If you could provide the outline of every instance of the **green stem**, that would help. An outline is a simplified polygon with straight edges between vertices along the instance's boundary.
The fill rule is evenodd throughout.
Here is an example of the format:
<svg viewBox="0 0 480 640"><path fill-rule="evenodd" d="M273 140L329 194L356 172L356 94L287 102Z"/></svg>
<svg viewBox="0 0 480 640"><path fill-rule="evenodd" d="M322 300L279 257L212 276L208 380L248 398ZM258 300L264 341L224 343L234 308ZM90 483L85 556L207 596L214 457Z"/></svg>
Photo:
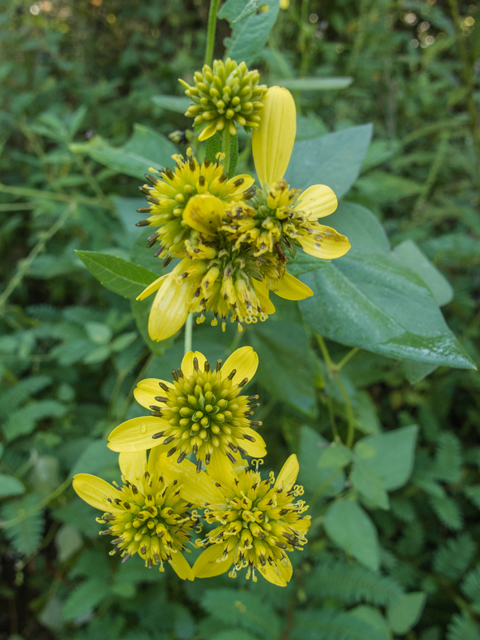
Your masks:
<svg viewBox="0 0 480 640"><path fill-rule="evenodd" d="M192 350L192 340L193 320L193 316L191 312L187 318L185 325L184 346L184 353L186 354Z"/></svg>
<svg viewBox="0 0 480 640"><path fill-rule="evenodd" d="M230 138L231 138L229 129L227 124L223 132L223 144L222 149L225 155L224 162L224 168L226 173L229 174L230 162Z"/></svg>
<svg viewBox="0 0 480 640"><path fill-rule="evenodd" d="M354 347L336 366L336 370L339 371L343 368L354 355L359 351L359 347Z"/></svg>
<svg viewBox="0 0 480 640"><path fill-rule="evenodd" d="M76 208L76 203L71 203L64 211L63 213L51 227L48 231L41 233L38 241L26 259L20 261L18 269L16 273L13 277L0 297L0 311L2 310L10 295L22 281L36 257L40 253L45 249L46 244L64 224L70 215Z"/></svg>
<svg viewBox="0 0 480 640"><path fill-rule="evenodd" d="M208 21L207 43L205 57L205 64L211 66L213 61L214 48L215 42L215 37L217 16L220 0L211 0Z"/></svg>
<svg viewBox="0 0 480 640"><path fill-rule="evenodd" d="M354 416L352 406L347 392L343 384L338 376L335 376L335 380L340 390L346 405L347 421L347 438L346 445L348 448L352 448L354 440L355 431L354 420Z"/></svg>

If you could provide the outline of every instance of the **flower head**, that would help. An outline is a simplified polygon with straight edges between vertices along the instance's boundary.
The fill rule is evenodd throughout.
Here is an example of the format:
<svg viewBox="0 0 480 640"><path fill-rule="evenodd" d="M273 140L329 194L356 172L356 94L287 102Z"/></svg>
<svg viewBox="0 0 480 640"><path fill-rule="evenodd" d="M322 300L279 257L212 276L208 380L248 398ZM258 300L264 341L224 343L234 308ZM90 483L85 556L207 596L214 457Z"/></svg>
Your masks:
<svg viewBox="0 0 480 640"><path fill-rule="evenodd" d="M197 71L194 75L195 86L191 86L183 80L179 80L186 90L186 94L193 102L185 115L193 117L196 125L205 125L199 137L200 142L227 128L231 135L236 135L237 127L243 127L248 131L258 126L260 119L259 113L262 108L262 99L267 89L266 85L258 85L259 75L258 71L249 71L244 61L239 64L229 58L224 62L220 60L215 60L212 68L206 64L201 71Z"/></svg>
<svg viewBox="0 0 480 640"><path fill-rule="evenodd" d="M209 498L209 490L203 491L197 479L194 466L186 461L180 471L160 450L153 450L147 460L146 451L121 453L119 459L123 485L112 485L93 475L80 473L74 476L73 487L76 492L85 502L105 513L96 521L109 526L99 535L112 535L115 547L109 555L119 553L124 562L137 553L145 560L145 565L149 567L158 566L160 571L164 571L164 564L168 562L182 579L193 579L193 572L182 553L191 537L191 531L198 523L196 516L187 510L193 505Z"/></svg>
<svg viewBox="0 0 480 640"><path fill-rule="evenodd" d="M142 186L141 191L146 194L149 206L138 209L139 213L150 213L149 217L136 225L160 227L149 237L148 246L152 248L158 241L159 245L155 255L163 257L167 255L181 257L185 255L185 244L191 237L196 235L194 229L184 220L184 213L195 196L214 196L220 203L235 202L246 200L254 194L252 187L254 179L247 174L235 176L229 180L222 163L223 154L219 153L213 164L206 158L201 165L193 156L192 149L188 148L186 159L181 155L172 156L176 164L175 169L150 170L152 174L145 174L149 183Z"/></svg>
<svg viewBox="0 0 480 640"><path fill-rule="evenodd" d="M251 347L244 347L234 352L222 365L221 359L213 369L200 352L189 352L184 358L180 369L172 370L173 382L149 378L140 382L135 391L135 399L143 406L153 411L149 417L135 418L120 425L109 436L109 447L115 451L139 451L155 447L166 454L169 459L173 455L180 466L189 454L193 453L197 459L197 471L201 472L202 461L210 473L228 477L233 466L238 464L242 455L262 457L266 454L265 441L252 427L261 427L261 422L250 420L254 409L260 405L249 405L259 397L240 395L244 386L254 375L258 365L258 357Z"/></svg>
<svg viewBox="0 0 480 640"><path fill-rule="evenodd" d="M199 544L206 548L197 560L193 568L195 577L204 578L219 575L230 569L229 577L234 578L240 569L247 569L247 577L257 581L257 571L270 582L285 587L292 574L292 567L286 552L301 548L307 541L305 536L310 524L310 516L303 515L308 508L302 500L297 500L303 493L303 488L295 484L299 469L296 455L291 455L285 463L276 481L271 473L268 479L262 480L259 471L245 468L223 479L214 478L216 490L214 501L205 505L205 521L215 526Z"/></svg>

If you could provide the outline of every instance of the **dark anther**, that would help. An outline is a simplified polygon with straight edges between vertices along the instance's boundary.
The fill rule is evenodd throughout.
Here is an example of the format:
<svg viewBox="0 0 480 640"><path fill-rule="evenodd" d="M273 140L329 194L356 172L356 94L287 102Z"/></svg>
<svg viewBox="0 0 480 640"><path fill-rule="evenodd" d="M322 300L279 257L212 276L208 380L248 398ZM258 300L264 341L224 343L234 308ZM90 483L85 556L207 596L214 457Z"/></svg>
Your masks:
<svg viewBox="0 0 480 640"><path fill-rule="evenodd" d="M281 262L285 264L288 260L288 259L283 250L280 244L280 243L277 242L275 245L276 250L278 255Z"/></svg>
<svg viewBox="0 0 480 640"><path fill-rule="evenodd" d="M224 172L219 178L219 182L221 183L225 182L228 178L228 173Z"/></svg>
<svg viewBox="0 0 480 640"><path fill-rule="evenodd" d="M235 458L230 452L226 452L226 455L232 463L232 464L236 464L236 462L237 462Z"/></svg>
<svg viewBox="0 0 480 640"><path fill-rule="evenodd" d="M152 411L156 412L160 412L162 408L156 405L150 405L149 407Z"/></svg>
<svg viewBox="0 0 480 640"><path fill-rule="evenodd" d="M149 248L153 247L158 238L158 232L157 232L148 237L148 241L146 247Z"/></svg>
<svg viewBox="0 0 480 640"><path fill-rule="evenodd" d="M207 168L209 167L211 163L209 159L206 157L203 162L204 166Z"/></svg>
<svg viewBox="0 0 480 640"><path fill-rule="evenodd" d="M143 193L143 194L148 195L150 194L150 190L151 188L146 185L144 185L137 188Z"/></svg>
<svg viewBox="0 0 480 640"><path fill-rule="evenodd" d="M154 559L157 564L160 564L160 558L158 554L154 554Z"/></svg>
<svg viewBox="0 0 480 640"><path fill-rule="evenodd" d="M199 473L200 473L202 465L202 461L198 459L196 467L196 472Z"/></svg>
<svg viewBox="0 0 480 640"><path fill-rule="evenodd" d="M134 486L132 483L132 491L135 496L138 493L138 489L135 484Z"/></svg>
<svg viewBox="0 0 480 640"><path fill-rule="evenodd" d="M198 445L196 444L194 444L192 448L192 451L194 455L197 455L198 449Z"/></svg>
<svg viewBox="0 0 480 640"><path fill-rule="evenodd" d="M158 247L154 254L154 257L159 257L163 252L165 247L161 246L159 247Z"/></svg>
<svg viewBox="0 0 480 640"><path fill-rule="evenodd" d="M205 457L205 464L208 465L210 464L211 456L210 452L209 454L208 452Z"/></svg>
<svg viewBox="0 0 480 640"><path fill-rule="evenodd" d="M232 380L236 373L236 369L233 369L228 376L228 378L226 379Z"/></svg>
<svg viewBox="0 0 480 640"><path fill-rule="evenodd" d="M131 506L128 502L124 502L124 506L126 509L130 509L131 507Z"/></svg>
<svg viewBox="0 0 480 640"><path fill-rule="evenodd" d="M164 268L168 266L168 265L172 260L173 259L172 256L167 256L164 261L163 261L161 266Z"/></svg>
<svg viewBox="0 0 480 640"><path fill-rule="evenodd" d="M204 363L204 370L205 372L209 372L210 370L210 365L208 361L206 360Z"/></svg>
<svg viewBox="0 0 480 640"><path fill-rule="evenodd" d="M174 440L175 436L172 435L172 436L167 437L163 442L164 445L168 445L170 443Z"/></svg>
<svg viewBox="0 0 480 640"><path fill-rule="evenodd" d="M234 182L234 186L237 187L241 186L244 182L244 178L239 178Z"/></svg>
<svg viewBox="0 0 480 640"><path fill-rule="evenodd" d="M184 374L181 368L177 368L177 373L179 378L184 378Z"/></svg>
<svg viewBox="0 0 480 640"><path fill-rule="evenodd" d="M253 426L258 427L262 426L263 423L260 421L251 421L250 425L251 424Z"/></svg>
<svg viewBox="0 0 480 640"><path fill-rule="evenodd" d="M163 437L163 436L165 432L159 432L155 434L151 437L154 439L158 439L162 437Z"/></svg>
<svg viewBox="0 0 480 640"><path fill-rule="evenodd" d="M170 180L174 178L174 173L170 170L172 169L167 168L163 171Z"/></svg>
<svg viewBox="0 0 480 640"><path fill-rule="evenodd" d="M140 553L145 554L146 554L147 549L145 548L147 547L143 546L140 549Z"/></svg>
<svg viewBox="0 0 480 640"><path fill-rule="evenodd" d="M257 408L261 406L260 405L258 402L257 404L251 405L250 404L250 409L252 409L252 410Z"/></svg>
<svg viewBox="0 0 480 640"><path fill-rule="evenodd" d="M106 529L108 530L101 531L100 534L101 535L110 535L114 532L110 529Z"/></svg>
<svg viewBox="0 0 480 640"><path fill-rule="evenodd" d="M153 565L153 563L151 558L148 558L147 563L148 568L151 569L152 569Z"/></svg>
<svg viewBox="0 0 480 640"><path fill-rule="evenodd" d="M282 509L279 514L281 516L286 515L289 511L289 509Z"/></svg>
<svg viewBox="0 0 480 640"><path fill-rule="evenodd" d="M253 186L248 189L244 191L243 196L244 201L245 201L254 197L256 193L256 188L257 187Z"/></svg>
<svg viewBox="0 0 480 640"><path fill-rule="evenodd" d="M128 561L128 560L131 556L131 554L127 553L122 559L122 564L123 564Z"/></svg>
<svg viewBox="0 0 480 640"><path fill-rule="evenodd" d="M287 545L285 545L285 544L278 541L277 542L276 540L275 545L284 550L287 549Z"/></svg>
<svg viewBox="0 0 480 640"><path fill-rule="evenodd" d="M193 366L196 372L197 371L199 370L199 366L197 357L194 357L193 360Z"/></svg>
<svg viewBox="0 0 480 640"><path fill-rule="evenodd" d="M178 381L179 376L178 375L175 369L172 369L171 374L172 372L172 376L175 381Z"/></svg>
<svg viewBox="0 0 480 640"><path fill-rule="evenodd" d="M146 197L146 200L152 204L153 204L157 205L161 203L160 202L156 197L150 195Z"/></svg>
<svg viewBox="0 0 480 640"><path fill-rule="evenodd" d="M237 448L239 452L243 455L248 455L247 451L243 448L237 445Z"/></svg>
<svg viewBox="0 0 480 640"><path fill-rule="evenodd" d="M155 184L159 181L157 179L150 174L145 174L145 179L153 185L157 185Z"/></svg>
<svg viewBox="0 0 480 640"><path fill-rule="evenodd" d="M150 414L151 417L159 417L159 419L163 415L161 411L151 411Z"/></svg>
<svg viewBox="0 0 480 640"><path fill-rule="evenodd" d="M148 213L152 210L151 209L150 207L141 207L137 209L138 214L139 213ZM150 223L148 221L144 221L143 220L144 224L140 223L137 223L137 226L146 226Z"/></svg>
<svg viewBox="0 0 480 640"><path fill-rule="evenodd" d="M259 398L259 396L257 395L251 395L253 396L249 396L247 399L250 401L258 400Z"/></svg>
<svg viewBox="0 0 480 640"><path fill-rule="evenodd" d="M199 178L199 184L202 188L205 185L206 181L204 176L202 174Z"/></svg>
<svg viewBox="0 0 480 640"><path fill-rule="evenodd" d="M187 454L184 450L179 456L177 460L177 463L182 463L185 458Z"/></svg>
<svg viewBox="0 0 480 640"><path fill-rule="evenodd" d="M221 370L222 365L222 361L223 360L219 359L218 358L216 366L216 370L217 372Z"/></svg>
<svg viewBox="0 0 480 640"><path fill-rule="evenodd" d="M247 434L245 434L243 435L244 439L246 439L252 442L255 442L256 440L255 438Z"/></svg>
<svg viewBox="0 0 480 640"><path fill-rule="evenodd" d="M158 400L156 401L166 403L168 400L168 398L163 396L155 396L155 400Z"/></svg>
<svg viewBox="0 0 480 640"><path fill-rule="evenodd" d="M138 227L144 227L149 225L149 221L147 220L144 220L137 222L135 226Z"/></svg>
<svg viewBox="0 0 480 640"><path fill-rule="evenodd" d="M228 445L231 450L235 453L237 452L237 448L233 443L229 443Z"/></svg>
<svg viewBox="0 0 480 640"><path fill-rule="evenodd" d="M174 447L168 451L167 456L167 457L171 457L176 451L176 447Z"/></svg>
<svg viewBox="0 0 480 640"><path fill-rule="evenodd" d="M169 386L168 388L167 384L160 380L159 385L165 392L168 392L169 390Z"/></svg>
<svg viewBox="0 0 480 640"><path fill-rule="evenodd" d="M238 386L241 387L245 386L247 384L248 380L248 378L244 378L239 384Z"/></svg>
<svg viewBox="0 0 480 640"><path fill-rule="evenodd" d="M195 163L193 159L191 158L189 158L189 167L192 172L196 171L195 170Z"/></svg>

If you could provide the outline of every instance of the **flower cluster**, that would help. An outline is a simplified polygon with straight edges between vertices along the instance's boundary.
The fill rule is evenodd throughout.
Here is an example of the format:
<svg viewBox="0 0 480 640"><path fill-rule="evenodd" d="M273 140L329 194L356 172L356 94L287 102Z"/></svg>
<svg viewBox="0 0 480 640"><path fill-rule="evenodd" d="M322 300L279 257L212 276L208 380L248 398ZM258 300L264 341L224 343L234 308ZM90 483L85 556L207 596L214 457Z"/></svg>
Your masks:
<svg viewBox="0 0 480 640"><path fill-rule="evenodd" d="M122 485L112 484L86 473L74 476L73 486L78 495L89 504L104 513L96 521L107 526L100 534L113 536L111 555L119 554L124 562L137 553L149 569L157 565L161 572L168 563L182 579L206 578L230 571L229 576L234 577L242 569L256 582L258 572L275 585L286 586L293 572L287 553L304 546L311 517L303 515L307 508L301 499L303 488L295 484L299 465L295 455L290 456L275 482L273 473L263 481L257 468L266 454L265 442L256 429L263 423L251 420L259 396L241 396L242 389L254 376L259 358L250 346L235 351L223 364L219 359L214 369L200 352L189 352L183 359L181 367L172 371L172 382L149 378L140 382L135 391L135 398L143 406L151 409L150 416L130 420L117 427L110 435L109 447L119 453ZM189 543L204 549L192 568L183 554ZM202 540L191 541L192 534L201 530L200 519L213 526ZM249 469L243 456L254 456L255 469ZM204 509L201 517L195 509ZM195 464L186 457L196 457Z"/></svg>

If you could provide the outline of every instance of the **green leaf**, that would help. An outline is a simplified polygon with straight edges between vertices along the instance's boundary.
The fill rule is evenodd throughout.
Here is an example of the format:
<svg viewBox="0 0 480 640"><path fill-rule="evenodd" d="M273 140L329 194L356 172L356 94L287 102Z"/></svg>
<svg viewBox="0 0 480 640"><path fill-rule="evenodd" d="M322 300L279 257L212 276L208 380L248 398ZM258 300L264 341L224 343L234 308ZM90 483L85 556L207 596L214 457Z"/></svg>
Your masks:
<svg viewBox="0 0 480 640"><path fill-rule="evenodd" d="M357 502L347 499L342 499L332 503L327 512L324 523L325 529L332 542L353 556L361 563L372 570L377 571L380 563L380 553L376 529L369 517Z"/></svg>
<svg viewBox="0 0 480 640"><path fill-rule="evenodd" d="M58 531L55 537L55 544L57 551L58 562L63 562L76 553L83 545L83 538L76 528L70 525L63 525Z"/></svg>
<svg viewBox="0 0 480 640"><path fill-rule="evenodd" d="M255 379L261 383L272 395L293 406L308 415L314 415L316 407L314 390L309 355L309 345L305 329L302 325L281 321L259 324L253 327L249 334L251 344L259 356L259 366ZM274 370L276 375L271 375Z"/></svg>
<svg viewBox="0 0 480 640"><path fill-rule="evenodd" d="M131 299L135 299L145 288L149 284L159 277L155 274L145 268L109 254L99 252L87 251L76 251L77 255L93 275L108 289L124 297Z"/></svg>
<svg viewBox="0 0 480 640"><path fill-rule="evenodd" d="M314 296L298 303L304 319L317 333L343 344L360 347L389 357L461 368L474 368L474 365L448 328L429 290L418 275L392 258L385 246L384 233L375 217L364 208L352 203L342 203L337 211L328 221L338 231L349 236L352 248L345 257L335 260L317 271L304 275L301 279L314 291Z"/></svg>
<svg viewBox="0 0 480 640"><path fill-rule="evenodd" d="M361 605L353 609L349 610L350 615L352 615L364 621L369 624L379 632L385 640L391 640L391 635L386 621L380 612L376 609L369 606Z"/></svg>
<svg viewBox="0 0 480 640"><path fill-rule="evenodd" d="M469 572L464 580L461 585L461 589L464 595L472 601L476 606L476 608L480 608L480 565L477 565L473 570Z"/></svg>
<svg viewBox="0 0 480 640"><path fill-rule="evenodd" d="M368 466L366 462L361 459L357 458L354 464L350 477L352 484L359 492L362 497L366 499L367 506L374 508L388 509L389 505L388 496L381 480L378 474L375 470Z"/></svg>
<svg viewBox="0 0 480 640"><path fill-rule="evenodd" d="M246 65L251 65L259 56L268 39L277 17L279 10L279 0L262 0L262 9L239 20L238 20L245 7L245 0L227 0L218 13L218 17L228 20L232 29L232 36L225 40L226 50L226 56L238 61L245 61Z"/></svg>
<svg viewBox="0 0 480 640"><path fill-rule="evenodd" d="M453 615L447 631L447 640L480 640L480 627L465 610L460 614Z"/></svg>
<svg viewBox="0 0 480 640"><path fill-rule="evenodd" d="M118 173L125 174L143 180L150 167L158 169L174 165L171 156L177 152L176 147L166 138L154 130L142 125L135 124L133 134L124 147L113 147L99 136L95 136L90 142L71 144L70 149L75 153L85 153L98 162Z"/></svg>
<svg viewBox="0 0 480 640"><path fill-rule="evenodd" d="M212 636L209 636L209 640L258 640L258 636L254 636L244 631L236 629L229 629L221 632Z"/></svg>
<svg viewBox="0 0 480 640"><path fill-rule="evenodd" d="M33 431L37 423L46 418L62 417L67 413L68 409L64 404L55 400L45 399L46 400L34 401L11 413L7 421L3 427L3 431L6 441L9 442L21 436L27 435Z"/></svg>
<svg viewBox="0 0 480 640"><path fill-rule="evenodd" d="M436 479L456 483L460 481L462 473L462 452L460 440L452 433L445 431L438 436L435 460L435 467L434 472Z"/></svg>
<svg viewBox="0 0 480 640"><path fill-rule="evenodd" d="M343 468L351 462L352 456L351 450L341 444L332 443L329 447L325 448L321 454L318 463L318 467L321 469Z"/></svg>
<svg viewBox="0 0 480 640"><path fill-rule="evenodd" d="M112 336L112 330L107 325L97 322L89 322L85 324L85 329L90 340L95 343L103 345L109 342Z"/></svg>
<svg viewBox="0 0 480 640"><path fill-rule="evenodd" d="M338 612L326 609L324 610L313 610L301 611L296 614L294 623L294 627L289 637L294 640L385 640L384 635L376 628L367 622L347 612Z"/></svg>
<svg viewBox="0 0 480 640"><path fill-rule="evenodd" d="M3 531L16 551L23 555L29 555L35 552L39 547L43 537L44 521L44 512L40 509L36 509L40 499L32 493L20 499L3 504L1 511L1 518L5 521ZM14 521L13 525L8 521Z"/></svg>
<svg viewBox="0 0 480 640"><path fill-rule="evenodd" d="M463 525L463 519L462 514L458 505L453 499L446 495L442 496L430 496L429 500L432 507L441 522L448 528L455 531L461 530Z"/></svg>
<svg viewBox="0 0 480 640"><path fill-rule="evenodd" d="M302 426L300 432L299 452L298 453L300 467L298 481L309 493L315 493L319 487L323 486L322 496L333 496L339 493L343 489L345 482L345 474L336 470L320 468L318 464L320 457L328 444L325 438L308 426Z"/></svg>
<svg viewBox="0 0 480 640"><path fill-rule="evenodd" d="M458 537L449 539L439 548L436 551L433 558L433 566L435 573L453 580L457 579L467 568L475 555L477 550L477 546L470 534L466 533Z"/></svg>
<svg viewBox="0 0 480 640"><path fill-rule="evenodd" d="M372 135L372 124L367 124L343 130L313 139L301 141L295 144L285 178L290 185L295 188L303 189L316 184L325 184L332 188L338 198L342 197L350 188L358 176Z"/></svg>
<svg viewBox="0 0 480 640"><path fill-rule="evenodd" d="M102 602L105 598L109 596L111 592L106 578L90 578L77 587L69 596L66 601L63 608L63 614L65 621L74 620L88 613Z"/></svg>
<svg viewBox="0 0 480 640"><path fill-rule="evenodd" d="M284 87L291 91L311 91L334 90L346 88L351 85L353 81L353 77L303 77L301 78L290 78L278 80L272 80L270 84Z"/></svg>
<svg viewBox="0 0 480 640"><path fill-rule="evenodd" d="M91 442L80 455L71 470L70 475L72 476L78 473L85 473L96 474L108 465L117 463L118 455L109 449L107 446L106 440L100 439Z"/></svg>
<svg viewBox="0 0 480 640"><path fill-rule="evenodd" d="M21 403L51 384L52 378L46 375L33 375L21 380L14 386L2 393L0 397L0 415L5 416L9 414L18 407Z"/></svg>
<svg viewBox="0 0 480 640"><path fill-rule="evenodd" d="M357 443L356 448L360 446L360 442L374 448L378 452L375 457L365 460L365 464L377 473L384 487L388 491L396 490L406 483L412 472L413 467L415 446L418 430L416 424L387 432L366 437Z"/></svg>
<svg viewBox="0 0 480 640"><path fill-rule="evenodd" d="M401 635L406 634L419 621L426 602L426 593L422 592L413 592L404 595L396 602L390 605L387 610L387 616L390 626L394 633Z"/></svg>
<svg viewBox="0 0 480 640"><path fill-rule="evenodd" d="M0 474L0 498L3 498L21 495L25 492L25 488L22 482L16 478L10 475Z"/></svg>
<svg viewBox="0 0 480 640"><path fill-rule="evenodd" d="M449 282L437 268L432 264L415 243L411 240L406 240L396 247L393 252L393 256L403 264L417 273L422 279L431 292L438 306L442 306L450 302L453 297L453 289Z"/></svg>
<svg viewBox="0 0 480 640"><path fill-rule="evenodd" d="M185 96L180 96L158 95L151 98L152 102L166 110L173 111L177 113L185 114L189 107L191 103L190 99Z"/></svg>
<svg viewBox="0 0 480 640"><path fill-rule="evenodd" d="M421 193L424 187L423 185L412 180L386 172L377 170L370 172L366 175L361 177L356 181L355 186L363 195L369 198L374 202L383 205L397 201Z"/></svg>
<svg viewBox="0 0 480 640"><path fill-rule="evenodd" d="M435 370L437 366L433 364L425 364L425 363L409 361L405 360L400 362L401 367L407 379L411 384L415 384L422 380Z"/></svg>

